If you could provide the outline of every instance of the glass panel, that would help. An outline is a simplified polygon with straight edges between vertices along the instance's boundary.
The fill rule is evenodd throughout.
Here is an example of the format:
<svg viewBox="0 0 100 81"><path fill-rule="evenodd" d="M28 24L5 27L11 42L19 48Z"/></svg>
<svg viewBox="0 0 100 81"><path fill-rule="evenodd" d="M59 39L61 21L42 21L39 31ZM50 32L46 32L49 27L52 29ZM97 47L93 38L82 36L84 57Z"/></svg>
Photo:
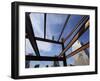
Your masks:
<svg viewBox="0 0 100 81"><path fill-rule="evenodd" d="M45 33L47 33L46 37L48 38L46 39L52 39L53 35L54 37L55 38L53 39L58 40L58 38L60 34L65 22L68 15L62 14L47 14L47 32Z"/></svg>
<svg viewBox="0 0 100 81"><path fill-rule="evenodd" d="M30 17L32 24L34 32L36 37L40 37L43 38L44 36L44 14L42 13L32 13L31 12Z"/></svg>
<svg viewBox="0 0 100 81"><path fill-rule="evenodd" d="M56 56L60 54L62 50L62 45L60 44L51 43L47 42L40 41L36 41L38 46L39 50L41 56Z"/></svg>

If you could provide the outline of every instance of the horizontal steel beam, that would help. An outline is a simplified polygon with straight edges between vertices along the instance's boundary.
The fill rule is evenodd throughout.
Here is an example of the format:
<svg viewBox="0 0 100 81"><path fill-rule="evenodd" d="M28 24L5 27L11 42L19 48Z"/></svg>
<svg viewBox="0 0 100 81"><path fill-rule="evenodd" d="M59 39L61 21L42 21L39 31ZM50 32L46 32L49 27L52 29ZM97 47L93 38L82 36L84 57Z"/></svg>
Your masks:
<svg viewBox="0 0 100 81"><path fill-rule="evenodd" d="M66 56L67 59L75 55L81 51L87 49L85 48L89 48L89 42L85 44L79 48L72 52Z"/></svg>
<svg viewBox="0 0 100 81"><path fill-rule="evenodd" d="M54 40L46 39L38 37L34 37L35 39L36 40L46 42L58 44L62 44L62 42L56 41ZM27 34L26 33L26 38L28 38Z"/></svg>
<svg viewBox="0 0 100 81"><path fill-rule="evenodd" d="M77 40L89 27L89 20L84 24L83 25L79 30L74 36L67 46L66 45L65 49L58 55L61 56L73 45L76 40L77 42ZM87 25L87 23L88 23L88 24Z"/></svg>
<svg viewBox="0 0 100 81"><path fill-rule="evenodd" d="M35 37L36 40L47 42L51 43L62 44L62 42L52 40L48 39L38 38L40 37Z"/></svg>
<svg viewBox="0 0 100 81"><path fill-rule="evenodd" d="M26 55L25 58L27 61L62 61L65 60L61 57L55 57L43 56L38 56Z"/></svg>

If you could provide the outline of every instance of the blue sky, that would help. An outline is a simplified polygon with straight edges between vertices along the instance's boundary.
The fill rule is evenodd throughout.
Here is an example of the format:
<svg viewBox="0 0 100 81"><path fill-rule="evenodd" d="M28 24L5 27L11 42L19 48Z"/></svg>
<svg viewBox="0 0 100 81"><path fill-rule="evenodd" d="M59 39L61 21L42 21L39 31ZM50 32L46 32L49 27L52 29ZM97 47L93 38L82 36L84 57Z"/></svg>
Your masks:
<svg viewBox="0 0 100 81"><path fill-rule="evenodd" d="M61 31L66 19L69 16L66 14L47 14L46 27L46 38L48 39L52 39L52 36L54 36L54 40L58 40L59 34L60 36ZM59 55L59 53L60 53L62 49L61 45L57 44L49 43L41 41L36 41L39 48L40 54L42 56L52 56ZM44 34L44 14L42 13L32 13L31 12L30 17L34 31L36 37L40 37L43 38ZM80 21L83 16L81 15L71 15L71 16L61 37L64 38L68 35L78 22L79 21ZM84 44L89 41L89 30L87 30L83 35L83 36L79 38L79 41L83 42ZM31 43L30 45L28 38L26 41L26 52L27 54L29 53L33 53L34 55L34 50L32 48ZM68 44L71 39L72 39L73 35L65 42L65 47ZM73 58L69 58L71 59L67 60L68 62L68 64L73 63L74 59L73 61ZM67 54L71 52L72 51L71 48L65 53ZM49 64L52 65L52 62L48 62L45 64ZM43 66L44 62L41 62L41 66ZM36 62L32 62L32 64L36 64ZM38 63L40 63L39 61Z"/></svg>

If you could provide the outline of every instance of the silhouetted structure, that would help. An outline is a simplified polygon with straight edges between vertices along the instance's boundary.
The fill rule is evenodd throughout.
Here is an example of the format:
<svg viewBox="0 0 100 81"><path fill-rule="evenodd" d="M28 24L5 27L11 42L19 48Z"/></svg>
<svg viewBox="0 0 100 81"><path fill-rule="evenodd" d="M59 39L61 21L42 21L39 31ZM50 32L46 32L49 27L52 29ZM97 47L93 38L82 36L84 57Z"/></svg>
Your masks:
<svg viewBox="0 0 100 81"><path fill-rule="evenodd" d="M33 67L35 68L39 68L39 64L38 64Z"/></svg>

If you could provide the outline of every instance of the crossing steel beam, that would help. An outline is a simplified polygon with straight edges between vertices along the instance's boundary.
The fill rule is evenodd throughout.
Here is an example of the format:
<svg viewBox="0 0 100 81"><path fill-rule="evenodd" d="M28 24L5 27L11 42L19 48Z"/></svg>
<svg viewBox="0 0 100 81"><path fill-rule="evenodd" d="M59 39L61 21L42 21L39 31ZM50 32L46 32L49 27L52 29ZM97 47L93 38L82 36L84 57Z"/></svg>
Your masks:
<svg viewBox="0 0 100 81"><path fill-rule="evenodd" d="M84 20L84 22L88 20L89 18L85 16L83 16L81 20L77 23L73 30L65 37L64 42L65 43L68 38L78 29L83 22Z"/></svg>
<svg viewBox="0 0 100 81"><path fill-rule="evenodd" d="M84 24L83 24L79 30L74 36L67 46L65 48L59 55L60 56L62 56L74 43L85 31L89 28L89 20Z"/></svg>
<svg viewBox="0 0 100 81"><path fill-rule="evenodd" d="M89 48L89 42L85 44L79 48L72 52L66 56L67 59L75 55L81 51L87 49L85 48Z"/></svg>

